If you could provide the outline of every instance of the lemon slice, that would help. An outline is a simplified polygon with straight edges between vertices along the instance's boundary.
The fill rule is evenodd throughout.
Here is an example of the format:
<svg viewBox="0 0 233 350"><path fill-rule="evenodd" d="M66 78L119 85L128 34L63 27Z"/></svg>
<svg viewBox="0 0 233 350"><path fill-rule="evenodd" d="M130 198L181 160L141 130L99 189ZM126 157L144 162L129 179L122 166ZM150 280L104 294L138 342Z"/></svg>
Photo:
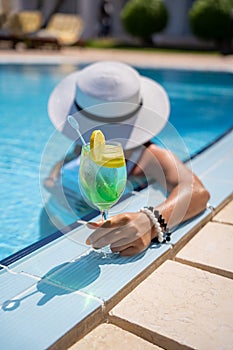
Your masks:
<svg viewBox="0 0 233 350"><path fill-rule="evenodd" d="M90 140L90 148L92 155L94 161L99 162L101 161L104 150L105 144L105 139L104 135L101 130L94 130L91 135Z"/></svg>
<svg viewBox="0 0 233 350"><path fill-rule="evenodd" d="M118 154L117 157L115 153L114 155L113 153L112 158L110 154L106 154L108 155L103 155L102 160L103 166L111 168L119 168L125 165L125 159L123 154Z"/></svg>
<svg viewBox="0 0 233 350"><path fill-rule="evenodd" d="M91 135L90 140L90 149L92 158L94 162L101 166L109 168L119 168L125 165L125 159L122 150L123 149L119 150L117 146L109 145L105 143L105 137L101 130L94 130Z"/></svg>

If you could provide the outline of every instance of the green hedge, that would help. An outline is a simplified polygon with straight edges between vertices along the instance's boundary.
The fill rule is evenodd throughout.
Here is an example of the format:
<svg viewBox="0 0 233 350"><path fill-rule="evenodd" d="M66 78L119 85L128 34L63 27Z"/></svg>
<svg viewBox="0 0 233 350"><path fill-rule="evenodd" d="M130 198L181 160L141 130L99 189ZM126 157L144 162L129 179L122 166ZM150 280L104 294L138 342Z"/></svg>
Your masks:
<svg viewBox="0 0 233 350"><path fill-rule="evenodd" d="M189 14L190 23L193 34L198 37L205 40L215 40L219 41L230 35L230 12L233 7L233 0L198 0L194 2Z"/></svg>
<svg viewBox="0 0 233 350"><path fill-rule="evenodd" d="M161 31L166 27L168 19L168 12L163 0L130 0L123 9L121 13L121 19L124 27L127 32L132 35L146 40L150 39L152 35Z"/></svg>

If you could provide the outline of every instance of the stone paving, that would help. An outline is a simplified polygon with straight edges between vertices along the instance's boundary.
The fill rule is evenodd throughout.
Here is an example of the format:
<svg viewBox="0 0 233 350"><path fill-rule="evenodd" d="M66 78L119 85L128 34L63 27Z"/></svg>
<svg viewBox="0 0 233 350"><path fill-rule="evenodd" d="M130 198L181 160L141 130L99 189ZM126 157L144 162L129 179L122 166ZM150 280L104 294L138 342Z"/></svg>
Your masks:
<svg viewBox="0 0 233 350"><path fill-rule="evenodd" d="M100 325L69 349L71 350L104 349L109 350L122 349L127 350L138 349L166 349L173 350L177 349L232 350L233 338L233 256L232 252L233 238L233 200L232 200L201 229L178 253L173 260L167 260L111 310L108 315L105 323Z"/></svg>
<svg viewBox="0 0 233 350"><path fill-rule="evenodd" d="M233 55L226 56L222 56L219 54L183 53L172 53L164 52L142 51L142 52L135 50L100 49L80 48L67 48L60 51L48 50L50 51L42 50L39 51L35 50L11 51L7 50L0 50L0 61L9 62L20 62L29 63L35 61L42 62L73 63L88 62L102 60L119 60L130 64L159 67L168 67L172 68L177 67L181 68L206 69L228 70L233 71Z"/></svg>

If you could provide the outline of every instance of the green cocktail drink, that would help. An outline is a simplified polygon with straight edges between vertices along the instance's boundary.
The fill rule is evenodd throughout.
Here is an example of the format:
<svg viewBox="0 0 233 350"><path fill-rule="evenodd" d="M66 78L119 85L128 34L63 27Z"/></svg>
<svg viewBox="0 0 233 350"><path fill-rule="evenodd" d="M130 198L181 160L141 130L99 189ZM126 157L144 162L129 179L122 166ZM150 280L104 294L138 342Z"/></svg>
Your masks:
<svg viewBox="0 0 233 350"><path fill-rule="evenodd" d="M112 142L104 142L93 146L91 143L84 146L82 148L79 173L79 181L81 193L89 205L96 207L102 212L104 220L106 218L106 211L114 204L118 201L124 190L126 183L127 177L124 154L120 143Z"/></svg>

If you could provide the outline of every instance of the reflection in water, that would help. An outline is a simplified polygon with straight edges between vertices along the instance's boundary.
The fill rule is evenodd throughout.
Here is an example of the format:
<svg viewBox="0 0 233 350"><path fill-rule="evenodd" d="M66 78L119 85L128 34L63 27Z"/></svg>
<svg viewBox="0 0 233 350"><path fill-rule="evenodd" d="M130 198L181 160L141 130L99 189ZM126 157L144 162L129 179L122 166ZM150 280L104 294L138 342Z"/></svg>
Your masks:
<svg viewBox="0 0 233 350"><path fill-rule="evenodd" d="M56 226L52 223L45 209L46 208L42 208L40 215L39 226L39 230L40 239L42 239L54 233L58 230Z"/></svg>

